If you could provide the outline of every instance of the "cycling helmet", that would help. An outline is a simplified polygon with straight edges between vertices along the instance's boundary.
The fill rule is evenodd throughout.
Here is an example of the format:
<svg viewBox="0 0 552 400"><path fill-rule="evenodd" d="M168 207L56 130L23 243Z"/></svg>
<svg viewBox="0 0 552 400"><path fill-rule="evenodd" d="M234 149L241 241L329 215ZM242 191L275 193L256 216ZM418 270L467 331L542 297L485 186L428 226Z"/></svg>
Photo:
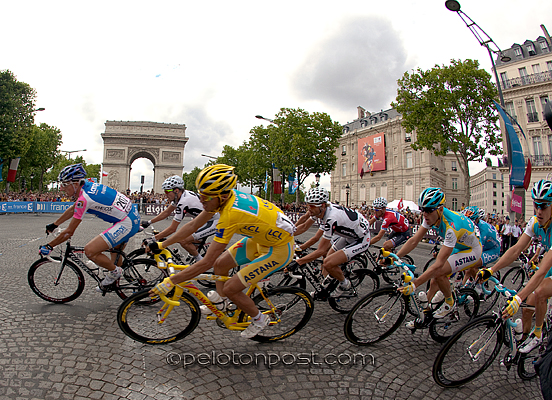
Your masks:
<svg viewBox="0 0 552 400"><path fill-rule="evenodd" d="M431 187L424 190L420 195L418 201L418 206L422 208L437 208L445 204L445 196L444 192L439 188Z"/></svg>
<svg viewBox="0 0 552 400"><path fill-rule="evenodd" d="M181 177L177 175L173 175L168 178L163 182L162 187L163 190L172 190L176 188L183 189L184 185L184 181Z"/></svg>
<svg viewBox="0 0 552 400"><path fill-rule="evenodd" d="M486 213L485 210L480 208L479 211L479 219L484 219L486 217Z"/></svg>
<svg viewBox="0 0 552 400"><path fill-rule="evenodd" d="M318 187L310 189L305 198L305 202L308 204L313 204L318 205L326 203L329 201L329 194L327 190L323 188Z"/></svg>
<svg viewBox="0 0 552 400"><path fill-rule="evenodd" d="M77 181L86 178L87 174L81 162L80 164L75 164L67 166L61 170L58 176L58 181L62 182Z"/></svg>
<svg viewBox="0 0 552 400"><path fill-rule="evenodd" d="M234 167L223 164L216 164L204 168L198 175L195 183L199 193L207 195L217 195L229 193L237 184L237 176L234 172Z"/></svg>
<svg viewBox="0 0 552 400"><path fill-rule="evenodd" d="M387 208L386 207L388 203L387 200L383 197L377 197L373 202L373 207L379 209Z"/></svg>
<svg viewBox="0 0 552 400"><path fill-rule="evenodd" d="M532 191L532 199L534 200L541 201L552 202L552 182L546 179L542 179L534 184Z"/></svg>
<svg viewBox="0 0 552 400"><path fill-rule="evenodd" d="M479 208L476 206L470 206L461 211L462 214L470 219L475 222L479 217L480 219Z"/></svg>

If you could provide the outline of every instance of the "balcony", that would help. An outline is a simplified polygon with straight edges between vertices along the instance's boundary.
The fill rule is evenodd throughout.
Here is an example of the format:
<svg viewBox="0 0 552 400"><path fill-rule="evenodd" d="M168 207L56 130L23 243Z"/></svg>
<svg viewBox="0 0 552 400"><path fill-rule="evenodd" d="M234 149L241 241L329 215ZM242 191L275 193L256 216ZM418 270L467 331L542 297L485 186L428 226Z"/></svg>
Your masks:
<svg viewBox="0 0 552 400"><path fill-rule="evenodd" d="M552 81L552 71L547 71L520 77L514 78L502 81L501 83L503 90L511 89L516 87L529 85L548 81Z"/></svg>

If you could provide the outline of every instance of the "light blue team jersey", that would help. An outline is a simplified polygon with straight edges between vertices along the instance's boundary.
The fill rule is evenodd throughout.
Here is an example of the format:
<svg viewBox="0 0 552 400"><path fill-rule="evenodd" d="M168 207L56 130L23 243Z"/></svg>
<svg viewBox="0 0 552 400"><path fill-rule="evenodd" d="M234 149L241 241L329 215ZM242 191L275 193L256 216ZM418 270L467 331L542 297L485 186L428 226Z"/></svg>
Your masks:
<svg viewBox="0 0 552 400"><path fill-rule="evenodd" d="M477 227L478 227L480 234L480 241L483 247L483 251L487 251L492 249L501 247L501 243L498 232L497 233L496 228L485 221L480 220Z"/></svg>
<svg viewBox="0 0 552 400"><path fill-rule="evenodd" d="M540 240L540 242L544 248L545 252L549 250L552 246L552 240L551 236L552 232L552 223L546 230L539 226L536 216L533 216L527 225L524 233L534 240L535 237ZM551 267L545 277L552 277L552 269Z"/></svg>
<svg viewBox="0 0 552 400"><path fill-rule="evenodd" d="M444 246L453 248L457 251L463 251L475 248L481 245L478 235L478 231L473 222L468 218L463 215L450 210L444 207L440 225L432 227L436 230L438 235L444 240L443 243ZM422 226L427 229L431 229L424 217L424 220Z"/></svg>

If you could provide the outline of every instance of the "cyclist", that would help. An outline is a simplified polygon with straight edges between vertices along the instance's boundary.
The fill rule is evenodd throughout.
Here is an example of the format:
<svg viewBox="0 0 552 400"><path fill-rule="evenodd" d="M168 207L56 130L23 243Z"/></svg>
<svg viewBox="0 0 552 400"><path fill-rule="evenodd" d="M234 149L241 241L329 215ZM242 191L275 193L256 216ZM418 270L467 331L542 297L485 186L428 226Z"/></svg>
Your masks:
<svg viewBox="0 0 552 400"><path fill-rule="evenodd" d="M213 266L216 275L228 275L229 270L239 265L245 266L226 282L217 282L217 291L224 301L223 310L229 299L252 318L252 323L240 335L245 338L251 338L260 333L269 323L269 317L259 311L252 299L243 292L246 287L263 279L273 272L286 266L292 259L294 251L293 235L295 227L280 209L273 204L256 196L233 190L238 180L233 167L222 164L215 164L202 170L195 181L204 210L194 219L183 226L163 243L152 243L148 246L155 254L168 245L178 242L187 237L211 219L214 213L219 212L220 216L214 240L203 259L175 275L166 279L155 287L151 293L166 294L176 285L186 281L206 271ZM234 234L246 236L225 251L226 247Z"/></svg>
<svg viewBox="0 0 552 400"><path fill-rule="evenodd" d="M485 282L496 272L515 261L535 236L540 237L545 250L549 250L552 244L552 230L551 226L552 218L552 181L543 179L535 183L532 189L532 195L535 211L535 215L530 220L524 232L515 245L508 249L495 265L488 269L479 270L478 277ZM525 353L531 350L542 342L542 328L547 310L547 299L552 296L552 269L552 252L548 251L539 264L539 268L521 291L510 301L508 307L503 311L503 316L513 316L517 311L522 301L527 298L527 303L535 306L535 327L519 351ZM529 334L531 327L532 311L525 307L522 312L523 330L524 335Z"/></svg>
<svg viewBox="0 0 552 400"><path fill-rule="evenodd" d="M397 257L403 257L415 248L432 226L444 241L435 261L422 275L397 290L408 296L420 285L432 278L432 282L427 297L430 302L438 288L445 297L445 301L440 308L433 313L433 317L437 319L444 317L454 310L455 304L448 276L456 272L472 267L481 259L482 249L481 244L477 235L477 230L472 221L461 215L444 207L445 201L445 195L441 188L430 187L424 190L419 196L418 203L424 218L423 222L418 230L402 247L397 253Z"/></svg>
<svg viewBox="0 0 552 400"><path fill-rule="evenodd" d="M374 216L370 219L369 224L372 225L377 220L383 220L379 233L371 239L370 244L375 244L383 237L386 232L390 233L387 241L381 247L388 251L392 251L395 247L399 246L408 240L411 236L408 218L398 212L386 209L388 203L384 197L379 197L374 200L372 207L376 210Z"/></svg>
<svg viewBox="0 0 552 400"><path fill-rule="evenodd" d="M321 221L320 228L317 234L322 236L317 250L295 261L301 265L314 260L325 255L323 263L323 273L337 279L340 283L331 295L333 297L338 297L348 293L352 289L351 283L343 274L340 265L348 261L355 255L366 251L370 244L370 234L368 221L357 211L349 209L339 205L334 205L329 202L329 193L323 188L311 188L305 198L311 216L310 225L318 217Z"/></svg>
<svg viewBox="0 0 552 400"><path fill-rule="evenodd" d="M473 221L476 226L479 230L480 236L480 241L482 245L482 253L481 260L473 267L466 271L464 282L466 282L468 278L475 278L479 268L484 267L498 259L500 255L501 245L499 233L497 232L495 227L489 224L483 220L486 214L484 209L480 209L476 206L470 206L461 211L461 213ZM477 287L476 289L482 298L485 298L481 288Z"/></svg>
<svg viewBox="0 0 552 400"><path fill-rule="evenodd" d="M132 203L126 196L107 186L85 180L87 173L81 163L64 167L59 174L58 179L61 183L60 187L67 197L77 201L70 207L53 223L46 226L46 233L52 232L60 225L71 218L68 227L62 231L60 235L47 244L40 246L39 252L43 256L49 255L54 247L64 242L73 236L74 232L82 221L83 215L88 212L107 222L112 223L112 227L108 229L90 241L84 248L86 256L93 262L109 271L101 282L101 286L105 287L116 282L122 276L122 268L115 265L114 261L102 253L114 247L122 249L128 240L140 229L140 216L136 208L132 207ZM99 292L103 289L98 286ZM113 253L113 258L117 257Z"/></svg>
<svg viewBox="0 0 552 400"><path fill-rule="evenodd" d="M175 175L168 178L163 182L162 187L168 200L171 202L167 208L155 217L148 221L142 221L141 226L145 229L151 224L164 219L170 216L173 211L175 213L172 223L165 229L153 237L158 241L169 236L175 232L186 214L188 214L194 218L198 216L203 210L198 194L184 189L184 181L180 176ZM179 242L182 247L198 262L202 258L193 242L197 242L212 235L216 232L216 223L218 222L219 214L215 213L210 220L190 236ZM191 262L190 256L185 262Z"/></svg>

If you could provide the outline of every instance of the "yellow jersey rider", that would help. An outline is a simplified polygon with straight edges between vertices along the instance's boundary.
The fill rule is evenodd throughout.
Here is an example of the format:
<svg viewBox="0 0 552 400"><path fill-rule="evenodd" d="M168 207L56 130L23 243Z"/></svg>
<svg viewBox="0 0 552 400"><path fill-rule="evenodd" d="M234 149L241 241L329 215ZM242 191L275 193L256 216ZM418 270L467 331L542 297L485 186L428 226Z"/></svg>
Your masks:
<svg viewBox="0 0 552 400"><path fill-rule="evenodd" d="M256 196L233 190L237 182L237 177L234 172L234 167L217 163L202 170L196 180L196 185L204 210L194 219L186 224L164 242L150 244L150 249L155 252L187 237L209 220L218 211L220 215L214 240L203 259L157 285L151 292L166 294L176 285L186 281L208 270L213 266L215 275L228 275L229 270L239 265L245 265L239 272L226 282L217 282L217 292L223 299L225 307L229 299L243 311L252 317L252 323L240 335L245 338L252 338L268 325L270 319L258 310L253 301L243 291L246 287L263 279L275 271L286 266L293 259L294 247L293 233L296 227L277 206ZM235 233L246 236L225 251L226 247Z"/></svg>

